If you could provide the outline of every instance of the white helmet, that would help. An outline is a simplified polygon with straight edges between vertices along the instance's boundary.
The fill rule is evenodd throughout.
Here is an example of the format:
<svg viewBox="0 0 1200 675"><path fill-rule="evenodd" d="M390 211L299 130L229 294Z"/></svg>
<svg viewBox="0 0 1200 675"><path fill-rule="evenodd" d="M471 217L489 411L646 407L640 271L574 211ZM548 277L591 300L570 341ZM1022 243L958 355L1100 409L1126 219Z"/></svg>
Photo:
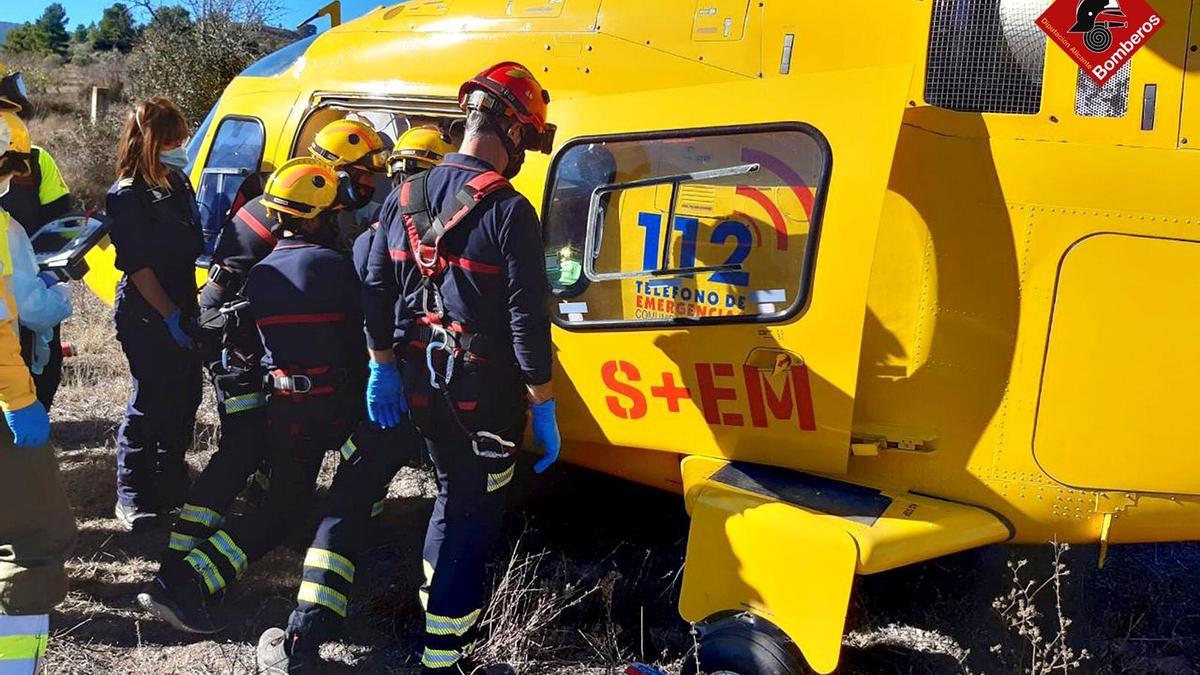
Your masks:
<svg viewBox="0 0 1200 675"><path fill-rule="evenodd" d="M13 133L11 125L8 119L8 114L0 113L0 120L4 121L0 125L0 155L6 154L12 145L13 137Z"/></svg>

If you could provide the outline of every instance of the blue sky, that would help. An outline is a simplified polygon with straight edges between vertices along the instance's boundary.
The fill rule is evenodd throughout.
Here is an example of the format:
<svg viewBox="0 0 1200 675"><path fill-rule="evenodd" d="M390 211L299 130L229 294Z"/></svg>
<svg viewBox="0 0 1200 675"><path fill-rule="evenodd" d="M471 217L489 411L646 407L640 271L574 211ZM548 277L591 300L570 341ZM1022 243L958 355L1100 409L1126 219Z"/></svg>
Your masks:
<svg viewBox="0 0 1200 675"><path fill-rule="evenodd" d="M80 23L87 24L100 19L103 9L113 4L115 0L59 0L68 13L70 30ZM285 27L291 28L308 17L329 0L280 0L281 15L275 22ZM5 6L0 12L0 21L20 23L36 20L41 14L49 3L36 2L32 3L11 0L4 2ZM379 4L391 4L396 0L342 0L343 20L345 21L365 13ZM328 19L321 19L317 26L323 29L328 25ZM177 3L168 0L167 4L187 4L181 1ZM132 6L133 3L127 0L126 4Z"/></svg>

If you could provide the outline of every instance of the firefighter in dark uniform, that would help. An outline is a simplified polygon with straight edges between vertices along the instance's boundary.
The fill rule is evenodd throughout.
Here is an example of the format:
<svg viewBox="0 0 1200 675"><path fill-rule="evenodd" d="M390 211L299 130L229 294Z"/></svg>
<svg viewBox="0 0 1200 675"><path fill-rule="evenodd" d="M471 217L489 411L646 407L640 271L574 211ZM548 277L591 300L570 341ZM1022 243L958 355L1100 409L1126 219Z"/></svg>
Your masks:
<svg viewBox="0 0 1200 675"><path fill-rule="evenodd" d="M428 675L457 675L476 672L512 673L507 666L480 667L466 654L484 607L485 564L499 532L516 452L531 403L534 441L546 452L534 470L542 471L557 458L560 444L551 385L551 356L542 237L535 209L507 181L518 172L527 150L550 151L554 128L545 122L549 97L525 67L509 62L490 67L462 86L459 102L468 115L462 151L448 155L440 165L403 183L385 202L369 259L364 308L371 359L367 396L369 419L384 429L405 430L407 408L435 464L440 489L426 534L423 552L426 580L419 594L426 613L422 672ZM369 467L375 454L367 446L359 463ZM365 482L361 492L374 498L380 488ZM364 479L387 480L383 472L363 471Z"/></svg>
<svg viewBox="0 0 1200 675"><path fill-rule="evenodd" d="M267 460L272 469L270 485L260 505L244 515L221 519L217 514L198 512L217 530L182 559L166 562L146 591L138 596L143 606L181 630L202 633L217 632L224 624L209 608L207 598L227 587L252 563L280 544L303 518L296 518L297 509L311 500L317 474L326 451L340 446L362 416L363 343L360 283L347 257L331 248L336 237L337 174L325 163L309 157L284 163L268 180L263 198L272 216L280 222L281 237L271 253L249 271L244 290L264 348L261 363L267 374Z"/></svg>
<svg viewBox="0 0 1200 675"><path fill-rule="evenodd" d="M264 489L268 487L266 456L267 393L263 386L265 371L260 363L263 348L250 305L243 292L251 268L270 254L278 242L279 221L268 214L269 207L259 199L248 199L225 223L216 243L208 281L200 293L200 324L207 368L214 386L221 427L219 447L195 483L172 528L162 562L184 556L212 534L230 505L245 486L248 477L259 468L258 481ZM336 208L344 209L362 200L363 186L373 187L372 174L382 170L384 142L370 126L356 120L338 120L323 127L310 146L310 153L338 173Z"/></svg>
<svg viewBox="0 0 1200 675"><path fill-rule="evenodd" d="M267 629L260 641L259 665L261 671L300 673L319 661L316 652L321 643L335 638L347 613L347 599L351 591L356 568L355 561L367 537L369 521L382 513L387 487L392 477L402 466L415 460L423 444L410 424L396 430L385 430L365 422L341 447L342 459L328 499L329 506L306 555L297 606L290 619L287 632L277 628ZM388 159L387 170L395 188L411 177L440 163L444 156L456 149L439 129L416 126L401 135ZM356 270L365 281L369 250L378 226L378 222L354 240L353 255ZM372 461L361 461L367 455Z"/></svg>
<svg viewBox="0 0 1200 675"><path fill-rule="evenodd" d="M66 215L71 209L70 192L53 157L44 148L34 145L30 151L29 163L31 171L27 175L17 176L12 179L9 192L0 198L0 207L10 213L31 237L47 223ZM61 330L56 326L49 344L49 358L41 372L33 375L39 401L49 410L61 380L62 359ZM0 111L29 114L30 106L20 73L11 71L0 63ZM23 356L27 364L32 364L36 337L32 331L23 328L20 335Z"/></svg>
<svg viewBox="0 0 1200 675"><path fill-rule="evenodd" d="M204 251L195 195L182 169L189 161L184 147L189 127L177 107L166 98L154 97L137 103L125 122L118 151L118 181L107 194L107 212L113 222L110 236L116 252L115 266L125 273L116 290L115 323L117 337L128 360L133 381L130 400L117 436L117 502L114 515L127 528L141 527L182 504L190 483L184 455L192 440L196 412L201 398L202 376L199 352L195 348L195 321L198 314L194 261Z"/></svg>

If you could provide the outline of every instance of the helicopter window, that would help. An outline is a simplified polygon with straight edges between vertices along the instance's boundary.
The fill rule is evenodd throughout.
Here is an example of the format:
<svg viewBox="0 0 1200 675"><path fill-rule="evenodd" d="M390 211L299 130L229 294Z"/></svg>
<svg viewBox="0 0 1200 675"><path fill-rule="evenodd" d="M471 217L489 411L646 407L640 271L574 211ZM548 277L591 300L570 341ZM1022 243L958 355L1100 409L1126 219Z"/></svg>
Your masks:
<svg viewBox="0 0 1200 675"><path fill-rule="evenodd" d="M364 122L380 134L387 148L391 148L402 134L412 127L421 126L437 127L450 124L450 120L442 116L363 106L345 107L333 103L315 107L309 111L297 134L292 147L292 156L307 156L312 142L320 130L334 121L349 118ZM391 179L381 173L375 176L375 188L370 202L361 208L338 214L338 233L335 247L348 251L357 237L377 219L383 203L392 189Z"/></svg>
<svg viewBox="0 0 1200 675"><path fill-rule="evenodd" d="M547 274L556 297L552 314L561 326L602 327L619 323L654 325L735 321L776 321L792 317L805 303L830 158L826 143L816 130L801 124L774 124L740 127L572 140L556 157L548 183L544 230Z"/></svg>
<svg viewBox="0 0 1200 675"><path fill-rule="evenodd" d="M211 254L218 234L239 189L247 177L259 171L264 150L265 134L262 122L256 118L227 116L221 120L209 150L208 156L197 187L197 199L201 216L206 253Z"/></svg>
<svg viewBox="0 0 1200 675"><path fill-rule="evenodd" d="M956 111L986 113L1035 114L1040 110L1047 38L1035 22L1050 4L1050 0L935 0L929 37L925 99L929 104Z"/></svg>

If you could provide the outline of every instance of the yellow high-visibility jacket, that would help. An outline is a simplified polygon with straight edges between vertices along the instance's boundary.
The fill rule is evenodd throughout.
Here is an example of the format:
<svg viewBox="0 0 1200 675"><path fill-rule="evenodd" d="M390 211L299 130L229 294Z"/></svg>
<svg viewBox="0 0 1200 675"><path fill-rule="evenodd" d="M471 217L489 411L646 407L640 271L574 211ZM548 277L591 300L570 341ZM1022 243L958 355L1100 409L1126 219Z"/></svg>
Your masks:
<svg viewBox="0 0 1200 675"><path fill-rule="evenodd" d="M16 304L11 285L11 278L13 266L8 237L9 222L11 218L7 211L0 209L0 298L3 302L0 306L0 409L5 411L20 409L32 404L36 399L35 389L30 372L21 355L19 339L13 325L18 319Z"/></svg>

